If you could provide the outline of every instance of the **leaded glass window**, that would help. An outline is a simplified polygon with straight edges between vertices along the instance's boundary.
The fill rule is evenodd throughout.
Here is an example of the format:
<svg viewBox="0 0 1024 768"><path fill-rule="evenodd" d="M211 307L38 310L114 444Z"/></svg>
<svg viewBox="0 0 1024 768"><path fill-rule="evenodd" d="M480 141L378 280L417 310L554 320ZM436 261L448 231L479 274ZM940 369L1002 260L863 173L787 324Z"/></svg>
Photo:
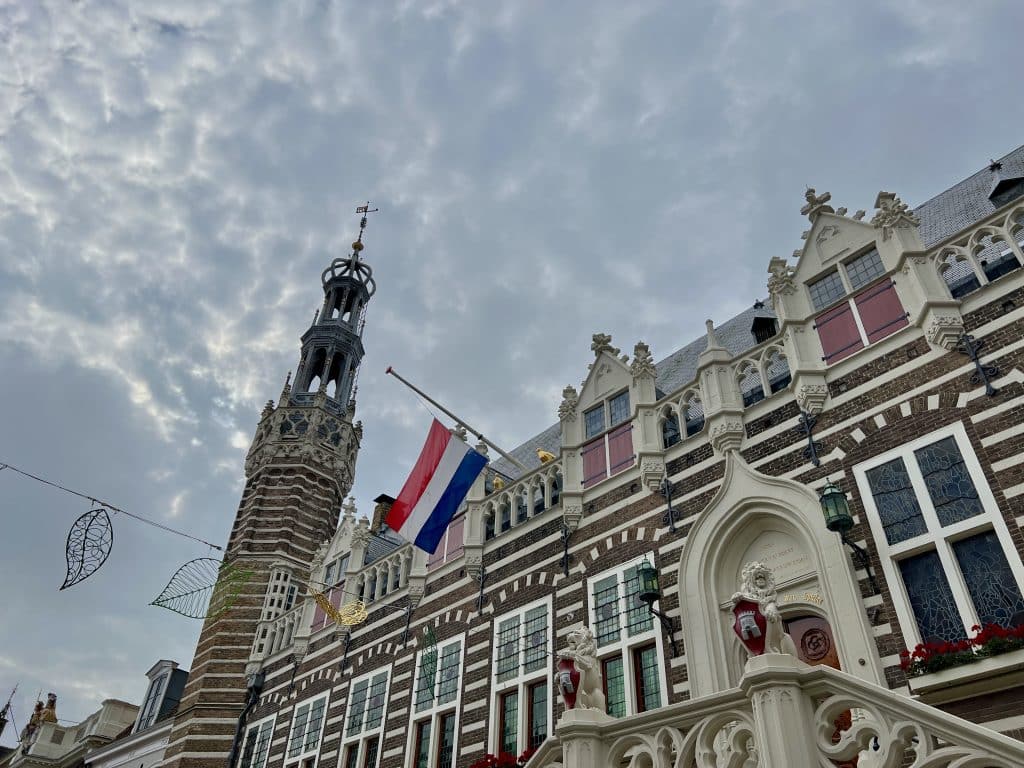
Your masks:
<svg viewBox="0 0 1024 768"><path fill-rule="evenodd" d="M853 290L856 290L884 274L885 270L878 252L875 248L853 259L845 265L848 279Z"/></svg>
<svg viewBox="0 0 1024 768"><path fill-rule="evenodd" d="M455 700L458 687L461 650L461 644L455 643L446 645L442 653L439 672L438 693L438 704L444 704Z"/></svg>
<svg viewBox="0 0 1024 768"><path fill-rule="evenodd" d="M837 270L833 271L815 282L807 285L815 310L822 310L847 294Z"/></svg>
<svg viewBox="0 0 1024 768"><path fill-rule="evenodd" d="M514 691L501 696L501 712L500 737L499 741L501 752L517 753L518 723L518 693Z"/></svg>
<svg viewBox="0 0 1024 768"><path fill-rule="evenodd" d="M374 677L368 693L365 729L373 729L379 726L382 720L385 701L385 693L387 681L387 673L383 672Z"/></svg>
<svg viewBox="0 0 1024 768"><path fill-rule="evenodd" d="M927 529L903 459L897 458L867 472L867 478L882 526L889 544L894 544L925 533Z"/></svg>
<svg viewBox="0 0 1024 768"><path fill-rule="evenodd" d="M605 688L607 714L615 717L623 717L626 713L625 681L623 660L620 655L603 661L603 676Z"/></svg>
<svg viewBox="0 0 1024 768"><path fill-rule="evenodd" d="M661 705L659 666L659 660L656 647L651 645L634 651L634 660L638 685L637 696L637 711L641 712L657 708Z"/></svg>
<svg viewBox="0 0 1024 768"><path fill-rule="evenodd" d="M1006 627L1015 626L1024 621L1024 599L1013 575L996 533L991 530L953 543L953 549L981 624L995 624Z"/></svg>
<svg viewBox="0 0 1024 768"><path fill-rule="evenodd" d="M499 681L507 680L517 674L519 652L519 617L517 616L500 623L497 643L497 677Z"/></svg>
<svg viewBox="0 0 1024 768"><path fill-rule="evenodd" d="M896 611L909 646L919 641L964 639L975 623L1014 626L1024 621L1024 566L1010 538L1010 532L990 490L962 423L957 422L909 445L874 458L872 464L854 469L887 580L904 588L892 590Z"/></svg>
<svg viewBox="0 0 1024 768"><path fill-rule="evenodd" d="M614 426L625 421L629 418L630 407L628 390L608 400L610 422L610 426Z"/></svg>
<svg viewBox="0 0 1024 768"><path fill-rule="evenodd" d="M274 724L273 718L251 726L248 732L241 760L241 768L263 768L267 757Z"/></svg>
<svg viewBox="0 0 1024 768"><path fill-rule="evenodd" d="M984 510L973 482L966 469L964 460L953 437L948 437L914 452L920 469L940 523L944 526L982 514Z"/></svg>
<svg viewBox="0 0 1024 768"><path fill-rule="evenodd" d="M526 618L524 636L525 646L523 667L525 672L531 672L547 667L547 627L548 611L547 606L539 606L526 613Z"/></svg>
<svg viewBox="0 0 1024 768"><path fill-rule="evenodd" d="M440 743L438 748L437 763L438 768L449 768L453 765L454 749L454 741L455 717L454 713L450 713L441 716L440 723Z"/></svg>
<svg viewBox="0 0 1024 768"><path fill-rule="evenodd" d="M596 582L594 586L594 601L596 620L595 638L598 646L619 640L620 633L618 599L618 576L612 575Z"/></svg>
<svg viewBox="0 0 1024 768"><path fill-rule="evenodd" d="M347 735L350 736L357 734L362 730L362 726L369 684L369 680L364 680L353 687L349 708L347 730Z"/></svg>
<svg viewBox="0 0 1024 768"><path fill-rule="evenodd" d="M289 735L287 755L289 759L317 751L319 744L327 701L327 697L323 696L310 702L306 702L296 708L291 730Z"/></svg>
<svg viewBox="0 0 1024 768"><path fill-rule="evenodd" d="M899 566L911 605L923 640L928 641L942 640L949 641L966 639L965 630L937 552L933 550L900 561Z"/></svg>
<svg viewBox="0 0 1024 768"><path fill-rule="evenodd" d="M602 404L584 413L584 418L586 438L592 437L600 433L605 429L604 414L604 405Z"/></svg>
<svg viewBox="0 0 1024 768"><path fill-rule="evenodd" d="M548 698L548 692L550 683L546 680L529 687L530 706L529 721L530 734L528 744L529 748L537 748L547 738Z"/></svg>
<svg viewBox="0 0 1024 768"><path fill-rule="evenodd" d="M627 632L631 636L650 631L653 626L653 617L647 605L639 598L640 585L637 573L639 565L627 569L624 575L625 585L625 597L627 604Z"/></svg>
<svg viewBox="0 0 1024 768"><path fill-rule="evenodd" d="M430 707L433 702L433 688L437 665L437 652L436 647L422 652L419 673L417 681L415 705L418 712Z"/></svg>

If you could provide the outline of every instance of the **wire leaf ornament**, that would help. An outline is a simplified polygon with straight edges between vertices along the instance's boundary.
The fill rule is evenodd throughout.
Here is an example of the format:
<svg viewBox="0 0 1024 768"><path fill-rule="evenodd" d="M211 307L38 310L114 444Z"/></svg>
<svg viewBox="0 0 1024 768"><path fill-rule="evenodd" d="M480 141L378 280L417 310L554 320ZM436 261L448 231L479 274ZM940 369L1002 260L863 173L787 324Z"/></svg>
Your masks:
<svg viewBox="0 0 1024 768"><path fill-rule="evenodd" d="M197 558L186 563L177 570L161 593L151 604L173 611L189 618L199 619L218 618L234 605L243 587L252 576L254 572L211 558Z"/></svg>
<svg viewBox="0 0 1024 768"><path fill-rule="evenodd" d="M86 579L102 566L111 552L113 541L113 529L111 520L105 508L97 507L80 516L71 527L66 542L67 573L60 590L70 587Z"/></svg>

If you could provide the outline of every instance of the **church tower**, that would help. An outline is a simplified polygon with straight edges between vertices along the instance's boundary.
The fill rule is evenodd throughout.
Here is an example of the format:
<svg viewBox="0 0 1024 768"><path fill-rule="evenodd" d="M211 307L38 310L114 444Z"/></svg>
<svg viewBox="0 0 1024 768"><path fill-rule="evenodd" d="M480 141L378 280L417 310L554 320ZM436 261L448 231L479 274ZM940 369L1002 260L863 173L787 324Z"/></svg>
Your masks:
<svg viewBox="0 0 1024 768"><path fill-rule="evenodd" d="M247 678L247 664L253 656L266 656L283 640L278 620L294 606L310 573L310 565L319 546L335 533L342 501L351 489L362 429L360 422L353 422L357 376L364 353L362 334L367 306L376 289L371 269L361 258L368 205L356 210L362 214L359 235L349 256L335 259L321 274L324 302L304 335L294 382L286 381L278 402L266 403L245 462L245 485L225 554L225 562L250 573L242 592L227 612L206 620L197 644L191 672L173 726L163 765L175 768L223 768L232 749L237 721L257 680Z"/></svg>

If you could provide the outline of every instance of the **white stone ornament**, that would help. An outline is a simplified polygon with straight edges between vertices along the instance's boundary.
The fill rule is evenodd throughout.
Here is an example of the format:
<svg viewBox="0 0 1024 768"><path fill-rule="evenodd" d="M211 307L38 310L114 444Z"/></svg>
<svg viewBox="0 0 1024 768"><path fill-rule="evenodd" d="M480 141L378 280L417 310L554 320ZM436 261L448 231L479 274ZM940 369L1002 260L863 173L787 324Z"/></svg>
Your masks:
<svg viewBox="0 0 1024 768"><path fill-rule="evenodd" d="M769 567L760 562L750 562L745 565L741 573L740 590L732 595L731 600L734 606L741 602L746 601L757 604L767 624L764 641L764 654L785 653L796 657L797 653L795 645L790 637L785 631L777 603L777 593L774 575ZM744 629L743 617L739 616L740 630ZM745 642L744 646L750 655L756 655L749 649ZM753 617L750 617L748 624L753 624Z"/></svg>
<svg viewBox="0 0 1024 768"><path fill-rule="evenodd" d="M588 627L582 626L569 632L567 636L568 646L558 652L558 670L555 676L555 684L559 691L566 709L593 709L602 713L606 713L606 701L604 697L600 662L597 657L597 649L594 635Z"/></svg>

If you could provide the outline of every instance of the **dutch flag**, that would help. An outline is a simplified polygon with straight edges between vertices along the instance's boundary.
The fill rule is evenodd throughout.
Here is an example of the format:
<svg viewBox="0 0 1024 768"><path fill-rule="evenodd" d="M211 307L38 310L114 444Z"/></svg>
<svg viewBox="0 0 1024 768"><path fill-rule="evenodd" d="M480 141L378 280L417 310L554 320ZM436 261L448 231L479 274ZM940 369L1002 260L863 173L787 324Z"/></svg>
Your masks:
<svg viewBox="0 0 1024 768"><path fill-rule="evenodd" d="M416 546L431 554L435 552L449 523L465 498L472 484L487 463L485 457L454 436L438 421L434 419L420 455L411 473L385 519L386 524Z"/></svg>

